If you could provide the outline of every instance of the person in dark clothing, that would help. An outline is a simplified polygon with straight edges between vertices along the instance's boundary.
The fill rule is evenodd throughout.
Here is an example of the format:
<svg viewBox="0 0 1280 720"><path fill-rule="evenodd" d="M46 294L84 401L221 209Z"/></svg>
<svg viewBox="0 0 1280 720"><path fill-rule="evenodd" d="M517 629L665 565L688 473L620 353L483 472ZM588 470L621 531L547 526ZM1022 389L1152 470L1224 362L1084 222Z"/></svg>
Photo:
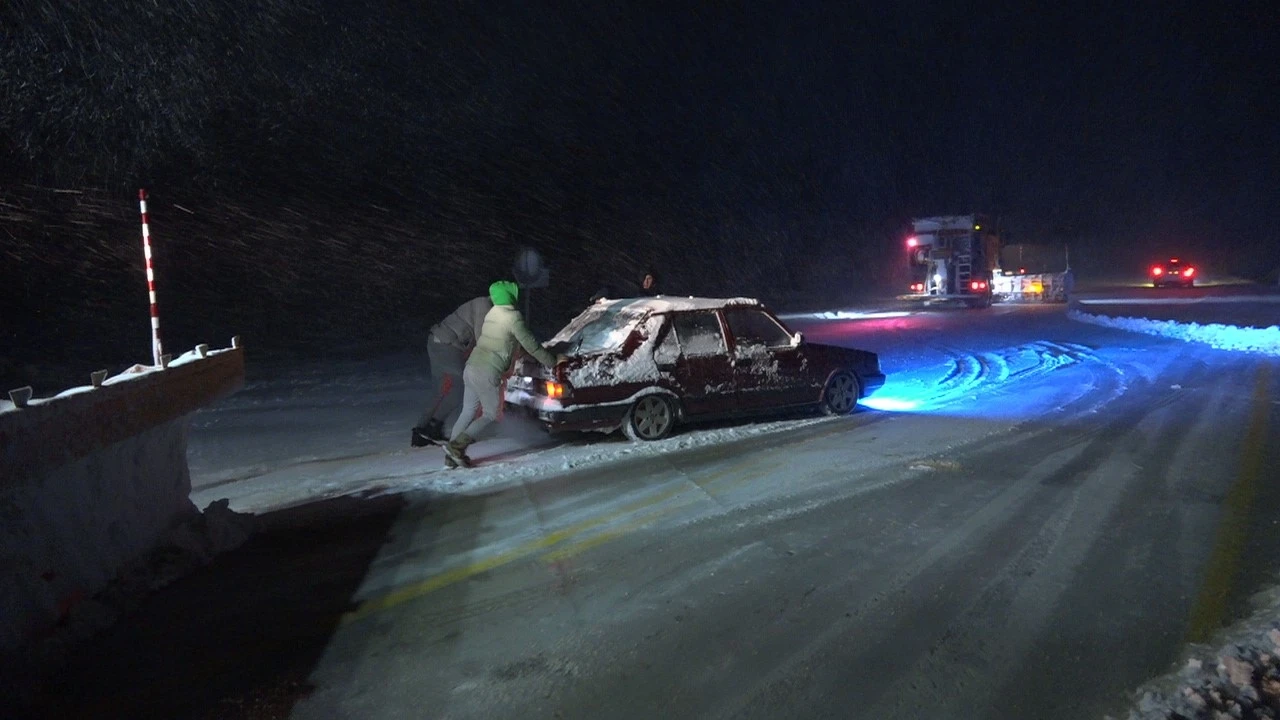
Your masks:
<svg viewBox="0 0 1280 720"><path fill-rule="evenodd" d="M657 276L654 271L648 269L642 278L641 282L639 295L646 297L654 297L662 294L659 289Z"/></svg>
<svg viewBox="0 0 1280 720"><path fill-rule="evenodd" d="M656 271L646 270L639 284L629 288L621 288L619 292L614 286L606 285L599 289L591 298L590 302L594 303L600 300L627 297L654 297L662 294L659 289Z"/></svg>
<svg viewBox="0 0 1280 720"><path fill-rule="evenodd" d="M411 445L415 447L445 443L448 439L444 432L445 423L455 423L463 400L462 374L467 357L475 346L486 315L493 306L490 296L481 296L465 303L431 329L428 344L428 351L433 390L432 399L411 432Z"/></svg>

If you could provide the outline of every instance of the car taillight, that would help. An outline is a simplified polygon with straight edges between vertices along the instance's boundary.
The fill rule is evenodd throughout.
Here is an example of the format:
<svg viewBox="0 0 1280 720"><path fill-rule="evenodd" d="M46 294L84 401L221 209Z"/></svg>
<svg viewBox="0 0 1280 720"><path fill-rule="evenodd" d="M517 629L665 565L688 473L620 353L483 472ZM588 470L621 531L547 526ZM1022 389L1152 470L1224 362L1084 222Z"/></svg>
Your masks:
<svg viewBox="0 0 1280 720"><path fill-rule="evenodd" d="M547 380L549 381L545 381L545 392L548 397L554 399L558 399L563 397L565 392L565 384L555 381Z"/></svg>
<svg viewBox="0 0 1280 720"><path fill-rule="evenodd" d="M987 283L984 281L972 281L970 286L972 290L982 290L987 288Z"/></svg>
<svg viewBox="0 0 1280 720"><path fill-rule="evenodd" d="M1183 275L1186 277L1191 277L1194 273L1196 269L1190 267L1183 271Z"/></svg>
<svg viewBox="0 0 1280 720"><path fill-rule="evenodd" d="M914 283L909 287L913 291L922 291L925 289L923 283Z"/></svg>
<svg viewBox="0 0 1280 720"><path fill-rule="evenodd" d="M1163 274L1164 270L1161 266L1153 267L1151 271L1154 276L1158 276Z"/></svg>

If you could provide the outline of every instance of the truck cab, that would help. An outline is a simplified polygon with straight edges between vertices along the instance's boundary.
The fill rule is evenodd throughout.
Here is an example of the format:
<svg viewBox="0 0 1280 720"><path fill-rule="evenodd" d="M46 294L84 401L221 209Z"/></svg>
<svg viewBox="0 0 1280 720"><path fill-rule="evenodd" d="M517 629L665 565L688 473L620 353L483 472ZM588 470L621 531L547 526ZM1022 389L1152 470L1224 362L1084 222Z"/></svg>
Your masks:
<svg viewBox="0 0 1280 720"><path fill-rule="evenodd" d="M909 293L903 297L931 302L962 302L972 307L988 307L992 301L992 275L998 264L1000 243L998 233L987 216L979 214L917 218L912 220L912 232L905 242L911 270Z"/></svg>

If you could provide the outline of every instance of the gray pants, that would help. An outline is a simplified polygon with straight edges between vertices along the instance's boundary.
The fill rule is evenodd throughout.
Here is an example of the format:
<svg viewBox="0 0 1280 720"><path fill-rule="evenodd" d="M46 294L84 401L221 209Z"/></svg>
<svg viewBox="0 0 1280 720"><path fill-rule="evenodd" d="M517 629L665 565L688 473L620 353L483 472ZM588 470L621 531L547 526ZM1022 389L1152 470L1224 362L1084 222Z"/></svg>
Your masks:
<svg viewBox="0 0 1280 720"><path fill-rule="evenodd" d="M464 388L463 399L459 417L450 436L451 441L465 434L476 440L477 434L495 421L502 406L501 377L494 377L493 372L485 368L468 367L463 371ZM477 410L482 413L477 417Z"/></svg>
<svg viewBox="0 0 1280 720"><path fill-rule="evenodd" d="M428 341L428 354L432 379L432 395L418 423L418 427L423 427L431 420L439 420L444 427L456 421L457 413L463 399L462 374L465 361L463 351L454 346L439 342L433 338Z"/></svg>

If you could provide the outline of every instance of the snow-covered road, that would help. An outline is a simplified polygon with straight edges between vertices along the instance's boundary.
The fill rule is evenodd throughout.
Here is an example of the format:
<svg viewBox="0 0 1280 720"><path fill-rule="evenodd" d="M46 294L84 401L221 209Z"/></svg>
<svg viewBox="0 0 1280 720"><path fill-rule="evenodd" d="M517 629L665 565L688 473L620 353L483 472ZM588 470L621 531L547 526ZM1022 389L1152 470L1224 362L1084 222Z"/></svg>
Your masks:
<svg viewBox="0 0 1280 720"><path fill-rule="evenodd" d="M178 663L171 641L122 631L97 650L142 656L144 669L86 672L68 698L108 697L125 708L125 672L151 672L154 708L273 702L299 718L462 717L654 717L1081 718L1122 711L1133 688L1170 668L1186 642L1228 620L1278 563L1280 492L1255 474L1280 462L1264 428L1280 428L1280 376L1269 359L1072 321L1062 307L996 307L989 310L791 318L810 340L877 350L890 380L862 412L849 418L796 418L692 429L661 443L635 445L616 438L552 440L514 422L474 453L488 462L473 471L443 472L438 450L405 447L426 375L409 360L301 371L257 383L197 420L191 450L198 505L227 496L235 508L264 512L271 531L195 583L176 586L155 599L155 608L200 604L187 635L208 640L182 650L203 657L194 676L158 670ZM192 696L191 684L201 678L217 687Z"/></svg>

